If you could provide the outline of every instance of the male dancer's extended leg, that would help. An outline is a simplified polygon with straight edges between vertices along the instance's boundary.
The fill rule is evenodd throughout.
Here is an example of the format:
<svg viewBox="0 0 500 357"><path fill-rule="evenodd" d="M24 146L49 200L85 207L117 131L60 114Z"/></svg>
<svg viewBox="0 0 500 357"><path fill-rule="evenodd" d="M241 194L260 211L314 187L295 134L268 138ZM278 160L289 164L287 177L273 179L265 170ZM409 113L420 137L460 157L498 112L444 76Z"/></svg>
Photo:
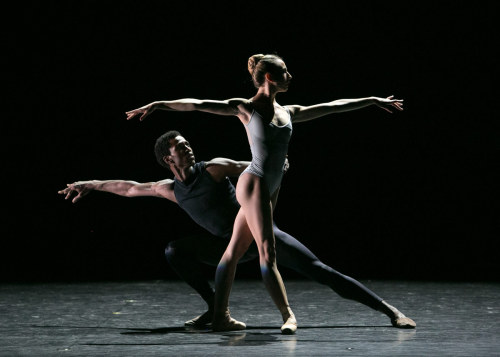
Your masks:
<svg viewBox="0 0 500 357"><path fill-rule="evenodd" d="M343 298L354 300L385 314L390 318L393 326L401 328L413 328L416 326L413 320L407 317L394 307L388 304L379 296L358 281L335 270L322 262L306 247L296 239L285 232L281 231L274 223L273 227L276 240L277 263L293 270L315 281L328 286Z"/></svg>

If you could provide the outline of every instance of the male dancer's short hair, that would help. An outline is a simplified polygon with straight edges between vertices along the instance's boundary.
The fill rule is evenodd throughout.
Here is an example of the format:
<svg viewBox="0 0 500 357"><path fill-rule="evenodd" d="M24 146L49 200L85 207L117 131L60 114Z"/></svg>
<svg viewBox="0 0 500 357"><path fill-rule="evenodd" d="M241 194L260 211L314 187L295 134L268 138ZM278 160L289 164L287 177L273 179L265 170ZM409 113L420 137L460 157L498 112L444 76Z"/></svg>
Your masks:
<svg viewBox="0 0 500 357"><path fill-rule="evenodd" d="M170 155L170 140L171 140L178 136L181 136L180 131L172 130L165 133L159 137L156 141L154 149L157 161L162 166L170 170L169 166L163 159L165 156Z"/></svg>

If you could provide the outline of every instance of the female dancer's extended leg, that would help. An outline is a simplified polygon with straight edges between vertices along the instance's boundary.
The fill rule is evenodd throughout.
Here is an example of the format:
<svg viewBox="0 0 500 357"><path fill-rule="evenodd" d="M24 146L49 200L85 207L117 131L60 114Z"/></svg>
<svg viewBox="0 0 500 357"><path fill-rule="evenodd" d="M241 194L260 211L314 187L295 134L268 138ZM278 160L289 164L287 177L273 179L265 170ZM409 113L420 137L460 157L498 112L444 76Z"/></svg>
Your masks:
<svg viewBox="0 0 500 357"><path fill-rule="evenodd" d="M271 202L267 187L262 179L251 174L244 174L240 176L237 187L237 197L245 216L247 224L256 242L258 248L260 265L263 281L271 297L282 315L284 323L282 330L283 333L294 333L297 327L295 317L289 305L287 297L286 290L276 264L276 250L275 237L273 231L273 214Z"/></svg>
<svg viewBox="0 0 500 357"><path fill-rule="evenodd" d="M237 263L247 250L253 240L252 234L249 229L244 215L241 209L240 209L235 220L232 237L216 269L215 282L214 312L212 326L213 331L225 331L246 329L246 325L230 317L229 308L229 297L236 270Z"/></svg>

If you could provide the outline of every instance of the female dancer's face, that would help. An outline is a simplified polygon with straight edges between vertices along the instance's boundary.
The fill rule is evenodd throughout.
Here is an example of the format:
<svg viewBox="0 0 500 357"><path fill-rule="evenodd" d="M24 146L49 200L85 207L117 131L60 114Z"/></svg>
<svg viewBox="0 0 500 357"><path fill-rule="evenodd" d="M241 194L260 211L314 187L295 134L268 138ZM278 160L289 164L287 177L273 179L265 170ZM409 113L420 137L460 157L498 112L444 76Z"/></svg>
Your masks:
<svg viewBox="0 0 500 357"><path fill-rule="evenodd" d="M292 77L287 68L284 62L280 60L277 64L276 70L272 72L272 79L276 82L278 90L281 91L287 91Z"/></svg>

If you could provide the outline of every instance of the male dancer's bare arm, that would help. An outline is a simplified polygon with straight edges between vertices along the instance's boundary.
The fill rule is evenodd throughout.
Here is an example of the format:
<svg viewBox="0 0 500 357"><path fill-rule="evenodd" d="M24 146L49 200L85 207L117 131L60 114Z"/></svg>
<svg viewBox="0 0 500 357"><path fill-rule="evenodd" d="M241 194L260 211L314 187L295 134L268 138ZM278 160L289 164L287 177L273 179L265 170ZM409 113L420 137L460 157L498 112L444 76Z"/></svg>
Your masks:
<svg viewBox="0 0 500 357"><path fill-rule="evenodd" d="M165 179L157 182L140 183L135 181L127 180L100 180L78 181L67 185L65 189L58 191L58 193L66 195L65 199L70 199L73 194L77 195L71 200L74 204L93 190L107 192L126 197L136 197L147 196L163 198L176 202L175 196L173 192L173 180L169 179Z"/></svg>
<svg viewBox="0 0 500 357"><path fill-rule="evenodd" d="M219 183L224 177L235 177L239 175L250 165L250 161L236 161L231 159L219 157L206 162L206 169L213 178Z"/></svg>
<svg viewBox="0 0 500 357"><path fill-rule="evenodd" d="M239 175L250 165L251 161L236 161L231 159L218 157L220 158L215 158L207 162L206 165L207 170L213 177L217 179L221 178L225 176L231 177L235 177ZM287 157L282 171L287 172L289 165L288 157Z"/></svg>

